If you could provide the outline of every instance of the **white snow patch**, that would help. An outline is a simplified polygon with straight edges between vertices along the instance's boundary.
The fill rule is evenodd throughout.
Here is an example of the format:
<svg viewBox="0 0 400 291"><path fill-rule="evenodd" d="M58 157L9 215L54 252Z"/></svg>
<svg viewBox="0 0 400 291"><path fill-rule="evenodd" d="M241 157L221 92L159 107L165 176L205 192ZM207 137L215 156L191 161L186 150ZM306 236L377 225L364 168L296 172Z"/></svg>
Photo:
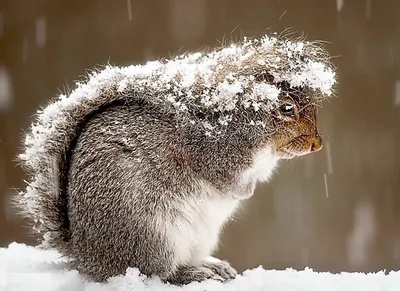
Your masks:
<svg viewBox="0 0 400 291"><path fill-rule="evenodd" d="M335 74L331 69L327 69L326 65L320 62L311 61L305 65L304 70L297 73L292 73L290 77L291 81L290 84L293 86L302 86L307 83L312 89L319 89L326 94L329 95L332 93L331 90L335 82Z"/></svg>
<svg viewBox="0 0 400 291"><path fill-rule="evenodd" d="M275 101L279 100L278 99L280 92L282 91L275 86L265 83L258 83L254 85L253 89L253 93L257 98L261 100L268 99Z"/></svg>
<svg viewBox="0 0 400 291"><path fill-rule="evenodd" d="M225 81L221 83L217 86L218 95L214 95L214 97L212 101L214 103L220 103L219 107L217 108L222 111L228 110L226 111L229 111L235 109L237 100L237 94L243 92L243 90L242 86L240 82L236 81L230 84L229 85L228 81Z"/></svg>
<svg viewBox="0 0 400 291"><path fill-rule="evenodd" d="M248 290L255 291L304 291L376 291L374 290L397 291L400 287L400 271L392 271L387 274L383 272L371 273L346 273L336 274L315 272L311 269L307 268L301 271L290 269L280 271L276 270L266 270L261 267L246 271L235 279L227 283L222 283L210 280L200 283L196 282L180 287L162 283L157 277L148 278L140 274L137 269L128 269L126 275L112 278L105 283L94 283L87 280L76 271L66 269L58 253L50 250L42 250L22 244L12 243L6 248L0 248L0 290L5 291L48 291L80 291L137 290L163 290L204 291L202 290L215 291L219 290L240 291Z"/></svg>

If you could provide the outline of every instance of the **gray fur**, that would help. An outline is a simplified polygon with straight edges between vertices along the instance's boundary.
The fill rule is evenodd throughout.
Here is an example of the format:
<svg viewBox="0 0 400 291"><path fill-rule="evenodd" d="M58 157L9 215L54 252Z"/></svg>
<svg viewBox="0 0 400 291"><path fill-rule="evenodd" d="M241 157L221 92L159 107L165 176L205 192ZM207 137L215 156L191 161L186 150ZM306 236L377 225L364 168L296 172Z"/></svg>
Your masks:
<svg viewBox="0 0 400 291"><path fill-rule="evenodd" d="M250 165L251 151L244 152L231 136L231 141L211 146L211 138L206 138L202 142L200 134L193 136L190 130L181 131L173 116L164 114L159 109L143 104L119 104L106 109L92 118L82 130L71 156L68 178L68 214L70 235L67 255L74 258L74 267L97 280L103 280L111 276L121 274L130 266L138 267L142 273L149 275L154 274L175 283L183 283L195 279L215 278L218 274L204 269L216 270L218 265L210 263L205 266L181 266L174 260L176 249L169 245L167 229L159 225L168 223L173 224L185 214L180 212L188 199L206 199L200 181L208 181L222 189L228 189L233 182L237 171ZM213 195L230 195L229 193L215 189ZM226 147L236 149L227 154ZM201 152L208 150L211 155ZM233 196L226 199L236 200Z"/></svg>

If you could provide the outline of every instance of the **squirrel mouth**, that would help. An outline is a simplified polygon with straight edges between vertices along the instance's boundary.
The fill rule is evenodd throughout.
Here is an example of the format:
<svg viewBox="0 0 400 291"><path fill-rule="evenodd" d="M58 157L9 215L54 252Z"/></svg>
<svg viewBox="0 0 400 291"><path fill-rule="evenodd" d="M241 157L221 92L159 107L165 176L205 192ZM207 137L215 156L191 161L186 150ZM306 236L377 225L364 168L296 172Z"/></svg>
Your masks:
<svg viewBox="0 0 400 291"><path fill-rule="evenodd" d="M280 148L275 151L280 159L292 159L298 156L305 155L297 152L293 150L288 150L284 148Z"/></svg>
<svg viewBox="0 0 400 291"><path fill-rule="evenodd" d="M300 135L292 139L287 143L281 146L276 149L276 154L282 159L292 159L299 156L303 156L318 150L316 150L314 150L314 143L313 143L309 146L305 144L304 143L307 138L311 136L308 135ZM319 145L319 150L322 146L323 145Z"/></svg>

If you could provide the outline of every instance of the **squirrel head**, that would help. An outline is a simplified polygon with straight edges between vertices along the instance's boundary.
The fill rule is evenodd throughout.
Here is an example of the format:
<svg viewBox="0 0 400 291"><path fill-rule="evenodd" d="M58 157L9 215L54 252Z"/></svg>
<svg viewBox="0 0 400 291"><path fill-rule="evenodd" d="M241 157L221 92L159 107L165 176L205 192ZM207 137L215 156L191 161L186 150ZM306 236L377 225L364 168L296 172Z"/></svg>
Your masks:
<svg viewBox="0 0 400 291"><path fill-rule="evenodd" d="M272 136L271 143L272 147L275 151L275 155L282 159L289 159L300 156L319 151L323 145L322 140L318 132L316 121L316 116L318 104L315 103L311 97L307 96L307 92L303 92L306 90L293 90L291 94L279 98L278 104L272 115L273 115L272 122L275 131Z"/></svg>
<svg viewBox="0 0 400 291"><path fill-rule="evenodd" d="M184 55L162 63L156 62L148 64L149 72L143 82L146 86L156 88L157 96L162 96L161 102L182 117L183 124L192 124L194 128L201 130L212 139L219 139L221 135L241 137L250 144L260 146L270 145L280 158L290 158L319 150L322 146L322 142L317 132L315 119L317 105L325 98L331 95L335 81L335 73L328 53L317 43L301 40L279 39L275 37L264 36L258 39L247 39L207 53L197 53ZM135 83L133 80L125 83Z"/></svg>
<svg viewBox="0 0 400 291"><path fill-rule="evenodd" d="M176 92L172 92L169 99L179 111L189 113L189 118L192 123L201 126L209 137L217 139L222 134L233 140L235 136L249 142L249 145L269 146L278 158L287 159L318 151L322 148L322 140L316 127L316 115L318 104L332 94L335 78L335 72L328 53L317 43L302 41L281 40L273 37L264 37L260 39L247 40L203 55L199 54L176 60L181 66L182 59L184 64L192 69L183 73L178 71L175 82L181 89ZM171 71L176 72L177 63L166 64L172 67ZM182 84L193 84L185 88Z"/></svg>

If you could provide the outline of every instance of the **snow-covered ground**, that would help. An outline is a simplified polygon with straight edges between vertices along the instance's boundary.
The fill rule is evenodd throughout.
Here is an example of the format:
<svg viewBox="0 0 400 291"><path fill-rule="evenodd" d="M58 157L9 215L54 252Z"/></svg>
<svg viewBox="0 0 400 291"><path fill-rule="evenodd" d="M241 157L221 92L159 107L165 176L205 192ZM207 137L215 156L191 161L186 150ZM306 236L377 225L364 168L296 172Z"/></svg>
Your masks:
<svg viewBox="0 0 400 291"><path fill-rule="evenodd" d="M374 290L378 291L400 290L400 271L387 274L381 272L368 274L358 273L344 273L340 274L318 273L308 269L301 271L295 271L290 269L283 271L265 270L261 267L246 271L234 280L224 284L219 282L211 281L200 283L195 282L183 287L177 287L161 283L157 278L147 278L139 274L136 269L129 269L126 275L110 279L107 283L101 284L87 281L75 271L67 271L63 266L63 262L56 251L46 251L22 244L12 243L6 248L0 248L0 291L7 291L44 291L48 290L55 291L60 290L64 291L95 290L113 291L122 290L183 290L192 291L197 290L201 291L228 290L232 291L241 290L296 291L312 291L317 290L330 291L334 290L347 291L370 291Z"/></svg>

